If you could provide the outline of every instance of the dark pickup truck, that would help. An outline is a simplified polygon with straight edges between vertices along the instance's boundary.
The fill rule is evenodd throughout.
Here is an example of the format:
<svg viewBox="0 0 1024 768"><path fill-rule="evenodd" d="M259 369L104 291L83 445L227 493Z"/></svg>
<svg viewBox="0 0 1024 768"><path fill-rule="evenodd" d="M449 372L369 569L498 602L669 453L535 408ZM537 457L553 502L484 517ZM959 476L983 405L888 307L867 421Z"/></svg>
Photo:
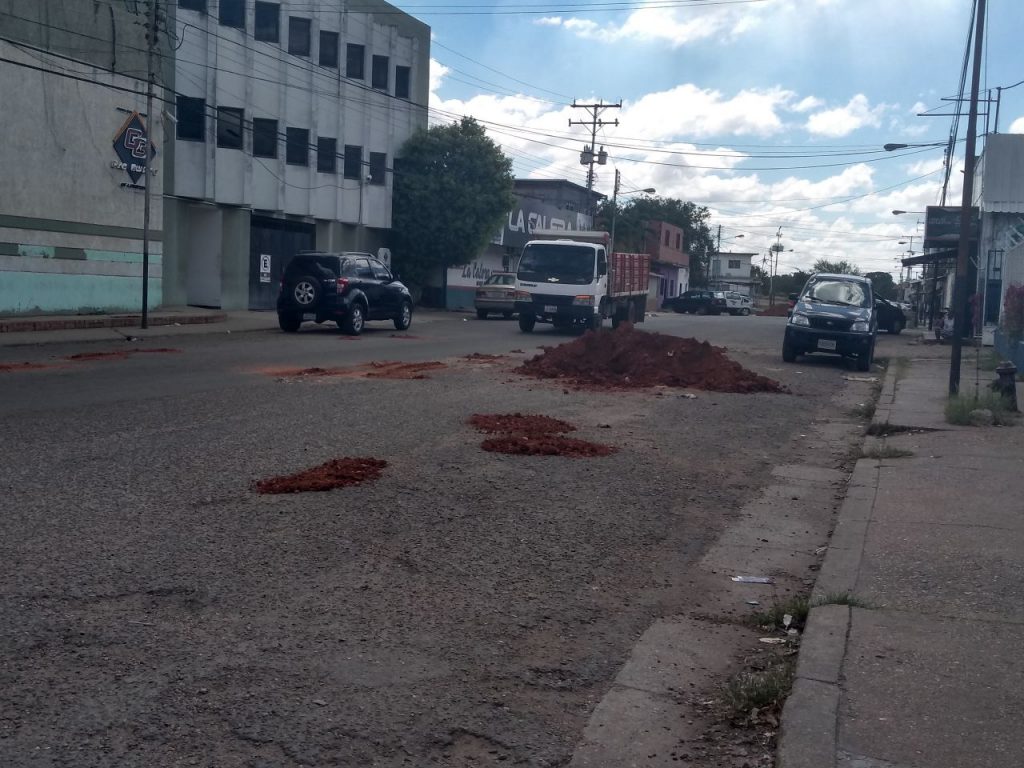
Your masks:
<svg viewBox="0 0 1024 768"><path fill-rule="evenodd" d="M875 297L875 306L878 329L883 330L890 334L897 335L906 327L906 317L904 311L899 305L882 298Z"/></svg>

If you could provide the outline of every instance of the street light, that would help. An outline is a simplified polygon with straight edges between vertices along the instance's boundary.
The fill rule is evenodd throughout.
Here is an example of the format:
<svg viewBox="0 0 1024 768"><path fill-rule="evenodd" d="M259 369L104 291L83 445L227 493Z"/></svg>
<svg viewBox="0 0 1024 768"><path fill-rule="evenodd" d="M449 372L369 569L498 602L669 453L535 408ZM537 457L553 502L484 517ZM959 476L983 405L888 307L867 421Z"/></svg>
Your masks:
<svg viewBox="0 0 1024 768"><path fill-rule="evenodd" d="M613 206L611 230L609 241L609 251L614 252L615 231L617 212L617 198L620 193L620 172L616 168L613 190ZM652 187L630 190L621 193L624 195L641 193L646 194L652 194L656 193L656 189Z"/></svg>
<svg viewBox="0 0 1024 768"><path fill-rule="evenodd" d="M940 142L914 143L886 143L882 148L887 152L910 148L946 147L948 144L947 140Z"/></svg>
<svg viewBox="0 0 1024 768"><path fill-rule="evenodd" d="M915 214L921 215L925 215L927 213L924 211L908 211L899 209L895 209L891 211L892 215Z"/></svg>

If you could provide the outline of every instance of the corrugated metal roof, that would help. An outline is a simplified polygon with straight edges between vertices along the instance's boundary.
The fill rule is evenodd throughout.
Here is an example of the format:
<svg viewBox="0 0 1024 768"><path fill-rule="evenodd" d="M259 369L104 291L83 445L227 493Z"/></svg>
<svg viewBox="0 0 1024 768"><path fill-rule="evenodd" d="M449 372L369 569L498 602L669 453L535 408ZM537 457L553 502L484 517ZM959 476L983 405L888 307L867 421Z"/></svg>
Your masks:
<svg viewBox="0 0 1024 768"><path fill-rule="evenodd" d="M986 143L981 162L981 190L977 197L982 211L998 213L1024 213L1024 134L989 134L986 139Z"/></svg>

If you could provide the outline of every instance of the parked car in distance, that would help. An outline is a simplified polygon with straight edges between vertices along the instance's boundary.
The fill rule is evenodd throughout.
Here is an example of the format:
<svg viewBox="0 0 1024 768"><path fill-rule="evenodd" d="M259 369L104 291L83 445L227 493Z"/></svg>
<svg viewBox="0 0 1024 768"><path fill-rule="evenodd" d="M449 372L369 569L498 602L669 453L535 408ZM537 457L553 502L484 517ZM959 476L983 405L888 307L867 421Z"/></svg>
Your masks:
<svg viewBox="0 0 1024 768"><path fill-rule="evenodd" d="M725 292L715 292L708 290L688 290L675 297L667 297L662 304L662 310L671 310L677 313L686 313L702 315L711 314L718 314L729 311Z"/></svg>
<svg viewBox="0 0 1024 768"><path fill-rule="evenodd" d="M860 276L820 273L810 277L798 297L785 329L782 353L783 360L788 363L794 362L798 355L821 352L855 358L858 370L867 372L872 364L877 327L877 320L874 297L870 280Z"/></svg>
<svg viewBox="0 0 1024 768"><path fill-rule="evenodd" d="M899 303L890 301L880 297L876 297L875 304L878 328L894 335L898 335L906 326L906 315L904 309Z"/></svg>
<svg viewBox="0 0 1024 768"><path fill-rule="evenodd" d="M476 291L474 302L476 312L478 319L486 319L490 312L500 313L506 318L512 317L514 310L516 287L516 277L514 273L492 273Z"/></svg>
<svg viewBox="0 0 1024 768"><path fill-rule="evenodd" d="M749 315L752 310L753 302L750 296L734 291L727 291L725 294L729 314L734 315Z"/></svg>
<svg viewBox="0 0 1024 768"><path fill-rule="evenodd" d="M413 303L409 291L391 272L386 265L369 254L345 253L299 252L288 264L282 277L277 303L279 326L285 332L297 332L304 321L310 320L319 323L334 320L346 334L360 335L367 320L392 320L396 330L407 330L411 324Z"/></svg>

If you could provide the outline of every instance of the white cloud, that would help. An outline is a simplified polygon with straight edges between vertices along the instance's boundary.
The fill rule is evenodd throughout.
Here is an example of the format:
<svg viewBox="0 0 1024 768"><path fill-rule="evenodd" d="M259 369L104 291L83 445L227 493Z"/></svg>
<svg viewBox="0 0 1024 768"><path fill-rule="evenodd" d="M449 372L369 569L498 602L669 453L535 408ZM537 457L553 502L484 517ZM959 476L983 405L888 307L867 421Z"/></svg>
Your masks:
<svg viewBox="0 0 1024 768"><path fill-rule="evenodd" d="M867 97L862 94L857 94L850 100L846 106L823 111L811 115L806 124L807 131L813 134L832 138L843 137L863 127L879 127L882 116L888 107L883 104L871 107Z"/></svg>
<svg viewBox="0 0 1024 768"><path fill-rule="evenodd" d="M444 65L435 59L430 58L429 83L429 89L431 96L431 102L435 100L434 94L440 88L444 78L450 70Z"/></svg>
<svg viewBox="0 0 1024 768"><path fill-rule="evenodd" d="M810 111L824 105L824 101L822 99L812 96L807 96L799 102L791 107L792 111L801 113Z"/></svg>
<svg viewBox="0 0 1024 768"><path fill-rule="evenodd" d="M563 19L559 16L555 16L551 17L542 17L534 20L534 25L545 26L561 26Z"/></svg>
<svg viewBox="0 0 1024 768"><path fill-rule="evenodd" d="M1011 123L1007 132L1010 133L1024 133L1024 115L1023 117L1018 118Z"/></svg>

